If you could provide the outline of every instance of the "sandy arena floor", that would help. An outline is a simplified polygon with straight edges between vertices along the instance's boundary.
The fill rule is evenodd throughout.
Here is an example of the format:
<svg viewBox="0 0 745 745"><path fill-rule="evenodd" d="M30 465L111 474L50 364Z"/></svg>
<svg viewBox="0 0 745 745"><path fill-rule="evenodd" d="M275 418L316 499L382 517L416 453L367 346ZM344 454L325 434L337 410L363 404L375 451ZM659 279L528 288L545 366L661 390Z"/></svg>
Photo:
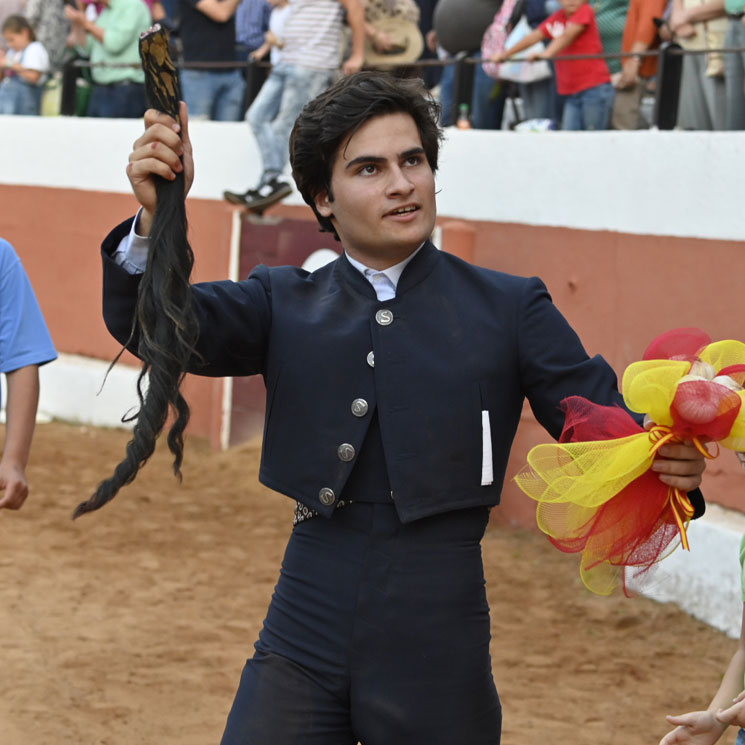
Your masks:
<svg viewBox="0 0 745 745"><path fill-rule="evenodd" d="M217 745L244 660L249 656L268 604L291 523L293 503L257 484L258 446L249 444L226 453L210 454L202 442L189 440L183 485L177 486L163 447L136 481L100 512L71 523L70 512L120 460L127 433L54 423L38 426L29 474L33 493L21 513L1 513L0 654L0 745ZM576 558L561 555L540 535L492 525L483 543L492 615L493 666L504 709L503 745L655 745L668 728L663 714L706 706L736 643L676 609L647 600L592 597L579 583ZM734 729L719 742L734 743Z"/></svg>

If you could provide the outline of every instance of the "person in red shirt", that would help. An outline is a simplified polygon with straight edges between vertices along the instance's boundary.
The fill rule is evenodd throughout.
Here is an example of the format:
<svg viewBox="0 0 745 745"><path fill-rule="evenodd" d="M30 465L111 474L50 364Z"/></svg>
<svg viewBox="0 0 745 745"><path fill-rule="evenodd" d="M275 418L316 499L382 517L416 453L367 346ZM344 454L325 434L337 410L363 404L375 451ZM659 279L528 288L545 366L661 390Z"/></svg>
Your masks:
<svg viewBox="0 0 745 745"><path fill-rule="evenodd" d="M614 94L607 65L603 59L566 60L561 58L567 55L602 54L603 50L592 7L583 0L561 0L561 9L550 16L536 29L510 48L492 58L494 62L501 62L545 39L552 39L543 51L529 55L530 60L555 58L557 92L566 97L562 122L562 130L608 130Z"/></svg>

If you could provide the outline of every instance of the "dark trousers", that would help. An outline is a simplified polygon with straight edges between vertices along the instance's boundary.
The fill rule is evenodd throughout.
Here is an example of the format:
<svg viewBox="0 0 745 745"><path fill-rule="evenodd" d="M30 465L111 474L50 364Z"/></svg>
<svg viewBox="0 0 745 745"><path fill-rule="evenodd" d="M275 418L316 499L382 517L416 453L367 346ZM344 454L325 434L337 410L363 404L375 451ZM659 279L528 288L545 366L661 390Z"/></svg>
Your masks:
<svg viewBox="0 0 745 745"><path fill-rule="evenodd" d="M87 115L93 117L116 118L138 118L144 115L146 107L145 88L143 83L124 82L115 84L105 85L93 84L87 111Z"/></svg>
<svg viewBox="0 0 745 745"><path fill-rule="evenodd" d="M319 516L296 525L287 548L279 580L253 658L247 661L221 745L357 745L499 745L502 710L492 677L489 650L490 630L480 546L489 513L485 507L463 510L402 525L392 504L354 503L338 510L329 521Z"/></svg>

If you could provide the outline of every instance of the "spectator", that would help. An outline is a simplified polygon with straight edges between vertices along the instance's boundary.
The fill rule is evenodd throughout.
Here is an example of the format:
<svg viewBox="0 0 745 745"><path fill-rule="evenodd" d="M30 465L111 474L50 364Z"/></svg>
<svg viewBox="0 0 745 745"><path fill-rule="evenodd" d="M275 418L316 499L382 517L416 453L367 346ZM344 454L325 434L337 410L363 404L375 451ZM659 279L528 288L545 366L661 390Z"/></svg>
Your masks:
<svg viewBox="0 0 745 745"><path fill-rule="evenodd" d="M556 83L553 76L530 83L519 83L518 86L523 105L523 115L525 119L550 119L558 123L561 119L561 110L556 91ZM536 29L545 21L549 14L546 10L546 0L525 0L522 5L522 12L531 28Z"/></svg>
<svg viewBox="0 0 745 745"><path fill-rule="evenodd" d="M470 56L479 56L483 36L501 5L501 0L439 0L434 12L434 35L429 38L429 44L436 43L452 57L463 51ZM462 101L470 102L471 123L474 128L485 129L500 129L505 98L502 84L489 77L483 70L481 65L466 65L467 80L463 81L465 90L461 88L461 101L453 101L453 90L455 79L455 66L447 65L442 71L440 97L442 109L442 126L455 125L454 105Z"/></svg>
<svg viewBox="0 0 745 745"><path fill-rule="evenodd" d="M530 55L532 59L555 59L555 68L558 93L567 97L564 103L562 130L603 130L608 128L614 93L607 64L601 59L562 60L562 55L589 55L602 53L602 47L592 7L584 0L561 0L561 9L547 18L539 27L503 53L495 56L494 61L500 62L546 38L553 39L543 52Z"/></svg>
<svg viewBox="0 0 745 745"><path fill-rule="evenodd" d="M263 163L263 171L257 187L243 193L224 191L224 198L232 203L260 210L288 196L292 190L290 184L280 179L289 157L288 145L290 132L296 118L305 104L324 90L332 81L340 65L343 14L346 9L347 20L352 32L352 52L343 65L343 72L349 75L362 67L365 36L363 9L357 0L293 0L291 13L285 27L281 62L273 67L264 85L248 111L247 118L257 140Z"/></svg>
<svg viewBox="0 0 745 745"><path fill-rule="evenodd" d="M621 50L623 36L629 4L629 0L590 0L594 13L603 51L607 54L618 54ZM617 58L610 58L605 61L612 75L621 72L621 60Z"/></svg>
<svg viewBox="0 0 745 745"><path fill-rule="evenodd" d="M280 62L281 56L281 50L284 46L284 28L291 9L289 0L268 0L268 3L272 8L269 21L269 27L264 36L264 42L255 50L251 52L251 57L257 60L261 60L269 53L271 64L274 66Z"/></svg>
<svg viewBox="0 0 745 745"><path fill-rule="evenodd" d="M436 0L416 0L420 10L419 28L422 34L422 37L426 39L428 35L433 28L433 19ZM440 67L432 65L420 69L421 78L423 79L427 87L431 88L438 84L443 70ZM436 49L426 44L421 58L425 60L437 59Z"/></svg>
<svg viewBox="0 0 745 745"><path fill-rule="evenodd" d="M745 48L745 29L742 20L745 15L745 0L710 0L701 5L684 8L679 6L670 19L670 24L678 35L684 37L693 30L690 26L704 23L727 16L724 44L724 48ZM729 130L745 130L745 55L741 52L734 52L725 55L723 60L726 110L725 128Z"/></svg>
<svg viewBox="0 0 745 745"><path fill-rule="evenodd" d="M631 0L629 7L622 43L622 51L636 55L622 59L622 70L615 84L616 90L612 116L612 128L622 130L634 130L645 127L641 114L641 101L650 81L656 74L658 65L656 56L641 57L641 53L658 48L660 39L653 19L663 17L667 0Z"/></svg>
<svg viewBox="0 0 745 745"><path fill-rule="evenodd" d="M721 53L686 54L683 59L678 124L682 129L705 130L724 130L727 122L727 106L724 75L724 61ZM670 26L681 46L687 50L720 49L724 44L727 22L725 18L719 17L692 24L687 22L687 18L694 17L708 6L705 0L673 0L673 8L670 19Z"/></svg>
<svg viewBox="0 0 745 745"><path fill-rule="evenodd" d="M268 0L242 0L236 12L235 21L238 58L242 60L252 60L252 55L264 42L264 36L269 28L269 20L272 8ZM244 109L252 103L268 75L268 70L265 66L251 65L246 68L246 88Z"/></svg>
<svg viewBox="0 0 745 745"><path fill-rule="evenodd" d="M49 56L50 68L53 72L61 68L66 50L66 41L69 31L69 23L65 17L63 0L26 0L25 15L35 32L38 40L45 48Z"/></svg>
<svg viewBox="0 0 745 745"><path fill-rule="evenodd" d="M72 24L71 36L77 52L90 59L92 66L91 74L93 82L87 114L94 117L111 117L136 118L144 115L145 105L144 74L141 68L139 54L139 36L151 26L150 12L142 0L100 0L101 12L94 21L87 17L85 11L66 6L65 14Z"/></svg>
<svg viewBox="0 0 745 745"><path fill-rule="evenodd" d="M33 29L26 18L20 15L11 15L1 24L2 34L8 47L7 53L0 52L0 68L4 68L0 90L0 114L19 115L36 115L40 113L42 89L49 70L49 57L42 44L37 40Z"/></svg>
<svg viewBox="0 0 745 745"><path fill-rule="evenodd" d="M57 355L26 273L12 246L6 240L0 239L0 371L6 375L7 390L5 439L0 468L0 508L20 509L28 495L28 483L25 471L29 456L37 409L39 392L38 367L55 359Z"/></svg>
<svg viewBox="0 0 745 745"><path fill-rule="evenodd" d="M237 59L235 13L242 0L180 0L180 22L179 31L182 44L184 62L196 64L205 63L235 63ZM210 119L218 121L239 121L243 111L245 84L242 70L237 66L214 69L188 67L182 70L181 77L182 91L192 119Z"/></svg>
<svg viewBox="0 0 745 745"><path fill-rule="evenodd" d="M364 10L365 31L368 45L379 54L388 54L394 49L395 42L388 29L401 20L419 29L420 10L414 0L364 0L363 4Z"/></svg>

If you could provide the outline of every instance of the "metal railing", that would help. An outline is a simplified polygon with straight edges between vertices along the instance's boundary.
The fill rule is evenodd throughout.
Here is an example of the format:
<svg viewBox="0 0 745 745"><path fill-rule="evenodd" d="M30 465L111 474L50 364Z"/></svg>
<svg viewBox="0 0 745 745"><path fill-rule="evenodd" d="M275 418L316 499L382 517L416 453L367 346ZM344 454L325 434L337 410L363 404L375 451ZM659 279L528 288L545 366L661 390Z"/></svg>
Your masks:
<svg viewBox="0 0 745 745"><path fill-rule="evenodd" d="M683 57L687 55L745 53L745 48L733 47L698 49L684 49L678 43L662 43L658 49L637 53L610 53L579 55L561 55L561 61L592 59L623 59L631 57L658 57L656 80L655 100L651 125L662 130L670 130L676 126L681 82ZM473 75L473 66L489 61L477 56L471 56L465 51L445 59L422 59L404 66L407 70L434 67L455 66L452 97L451 121L455 121L461 103L471 103L468 95ZM75 59L66 65L63 74L62 113L68 115L74 112L75 80L81 68L88 69L95 67L137 67L130 64L93 64L85 60ZM225 70L246 68L249 74L251 69L270 68L269 62L255 60L212 62L187 62L181 59L176 62L179 69ZM375 65L379 68L398 69L396 65ZM520 57L511 57L510 61L529 61Z"/></svg>

